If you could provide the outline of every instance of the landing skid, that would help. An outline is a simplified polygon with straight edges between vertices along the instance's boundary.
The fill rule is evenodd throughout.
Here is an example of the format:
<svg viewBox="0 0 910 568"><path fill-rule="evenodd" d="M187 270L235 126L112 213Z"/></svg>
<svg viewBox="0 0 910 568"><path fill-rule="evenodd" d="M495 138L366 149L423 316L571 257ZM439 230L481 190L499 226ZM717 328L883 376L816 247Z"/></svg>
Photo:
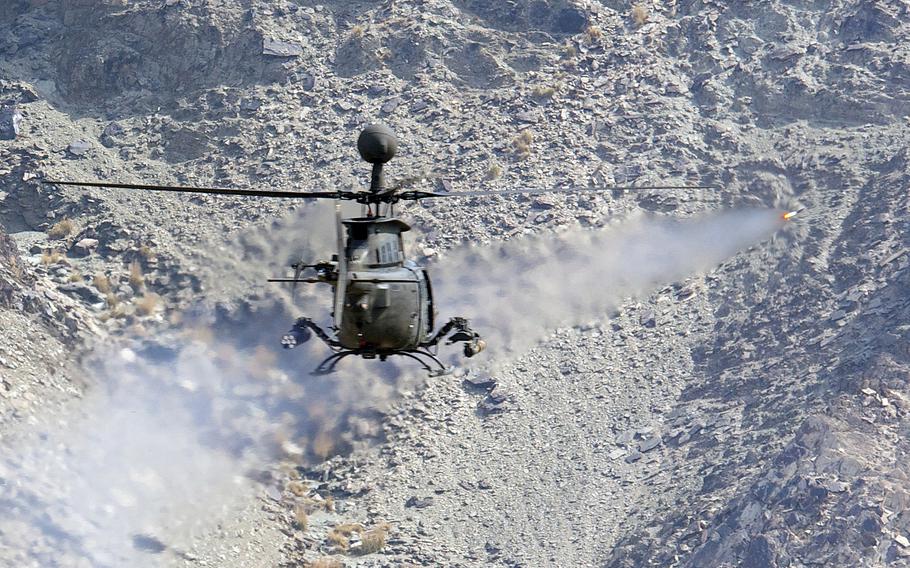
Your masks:
<svg viewBox="0 0 910 568"><path fill-rule="evenodd" d="M378 358L384 362L388 356L398 355L415 360L433 377L444 376L454 372L455 366L447 367L440 361L435 352L439 343L448 336L446 346L461 341L464 345L463 353L467 357L472 357L485 348L485 342L468 326L468 321L463 318L453 318L428 340L411 349L390 350L362 349L348 349L324 331L311 318L301 317L295 323L291 330L282 337L282 345L287 349L292 349L309 340L313 333L334 351L313 370L312 375L321 375L332 373L339 361L353 354L368 359Z"/></svg>
<svg viewBox="0 0 910 568"><path fill-rule="evenodd" d="M389 356L395 355L410 358L420 363L431 377L436 377L448 375L454 372L454 366L447 367L433 354L423 349L416 350L390 351L379 352L371 350L345 350L334 353L321 362L310 374L315 375L323 375L333 373L338 362L347 357L354 355L370 359L378 357L383 361Z"/></svg>

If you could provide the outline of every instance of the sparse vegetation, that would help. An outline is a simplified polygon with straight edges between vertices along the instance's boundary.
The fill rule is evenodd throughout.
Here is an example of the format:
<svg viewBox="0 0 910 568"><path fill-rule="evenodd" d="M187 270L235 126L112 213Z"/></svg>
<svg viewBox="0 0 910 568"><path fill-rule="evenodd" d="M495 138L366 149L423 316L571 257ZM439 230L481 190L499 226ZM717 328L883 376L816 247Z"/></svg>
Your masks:
<svg viewBox="0 0 910 568"><path fill-rule="evenodd" d="M603 38L603 32L601 28L597 26L592 24L587 27L585 33L590 42L595 42Z"/></svg>
<svg viewBox="0 0 910 568"><path fill-rule="evenodd" d="M74 272L69 275L68 281L72 283L83 282L84 280L82 274L77 272Z"/></svg>
<svg viewBox="0 0 910 568"><path fill-rule="evenodd" d="M294 481L287 484L286 489L298 497L303 497L307 495L309 491L306 485L298 481Z"/></svg>
<svg viewBox="0 0 910 568"><path fill-rule="evenodd" d="M333 528L327 535L327 539L334 544L340 549L346 551L350 548L350 536L355 533L362 534L364 533L364 527L357 523L344 523Z"/></svg>
<svg viewBox="0 0 910 568"><path fill-rule="evenodd" d="M71 219L65 218L50 227L47 232L48 236L53 239L62 239L71 235L75 229L75 224Z"/></svg>
<svg viewBox="0 0 910 568"><path fill-rule="evenodd" d="M364 34L367 27L361 24L357 24L352 27L350 33L351 37L356 38L361 38Z"/></svg>
<svg viewBox="0 0 910 568"><path fill-rule="evenodd" d="M344 568L343 562L335 558L329 557L324 557L309 562L306 564L306 568Z"/></svg>
<svg viewBox="0 0 910 568"><path fill-rule="evenodd" d="M63 256L59 251L55 250L50 250L44 252L41 257L41 264L47 266L51 265L56 264L62 260Z"/></svg>
<svg viewBox="0 0 910 568"><path fill-rule="evenodd" d="M117 319L125 317L128 315L128 311L126 305L118 301L118 303L110 306L110 316Z"/></svg>
<svg viewBox="0 0 910 568"><path fill-rule="evenodd" d="M135 290L139 290L144 286L145 280L141 265L136 261L130 262L129 271L129 283Z"/></svg>
<svg viewBox="0 0 910 568"><path fill-rule="evenodd" d="M563 49L563 54L564 58L571 59L575 58L577 55L577 49L572 43L566 43Z"/></svg>
<svg viewBox="0 0 910 568"><path fill-rule="evenodd" d="M632 9L631 16L633 21L637 26L641 26L645 24L648 20L649 16L649 12L647 7L641 4L637 4Z"/></svg>
<svg viewBox="0 0 910 568"><path fill-rule="evenodd" d="M363 533L361 539L362 542L360 550L361 554L370 554L378 552L385 547L388 534L391 527L386 523L382 523L376 527Z"/></svg>
<svg viewBox="0 0 910 568"><path fill-rule="evenodd" d="M139 253L144 259L149 260L155 258L156 254L153 249L152 250L149 246L144 244L139 247Z"/></svg>
<svg viewBox="0 0 910 568"><path fill-rule="evenodd" d="M487 171L487 178L491 180L498 179L502 175L503 169L501 165L495 162L490 164Z"/></svg>
<svg viewBox="0 0 910 568"><path fill-rule="evenodd" d="M334 498L330 495L326 496L322 502L323 509L327 512L334 512L335 509Z"/></svg>
<svg viewBox="0 0 910 568"><path fill-rule="evenodd" d="M113 309L117 307L120 303L119 297L112 293L108 293L105 298L108 306Z"/></svg>
<svg viewBox="0 0 910 568"><path fill-rule="evenodd" d="M112 290L110 279L106 275L102 273L97 273L93 278L93 284L96 289L103 294L110 294Z"/></svg>
<svg viewBox="0 0 910 568"><path fill-rule="evenodd" d="M513 141L513 146L516 154L519 158L524 159L530 156L531 150L531 145L534 139L533 134L530 129L524 129Z"/></svg>
<svg viewBox="0 0 910 568"><path fill-rule="evenodd" d="M136 310L139 315L146 316L153 314L159 306L161 298L158 294L152 293L147 293L136 301Z"/></svg>
<svg viewBox="0 0 910 568"><path fill-rule="evenodd" d="M298 529L304 532L306 532L308 528L308 514L306 508L306 506L302 504L298 504L295 509L295 519Z"/></svg>

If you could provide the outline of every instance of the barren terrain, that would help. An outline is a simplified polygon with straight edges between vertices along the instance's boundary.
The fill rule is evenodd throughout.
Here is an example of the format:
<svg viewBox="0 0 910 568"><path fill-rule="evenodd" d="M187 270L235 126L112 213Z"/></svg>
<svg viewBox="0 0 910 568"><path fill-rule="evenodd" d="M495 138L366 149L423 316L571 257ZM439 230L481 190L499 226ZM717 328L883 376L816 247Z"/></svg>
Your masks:
<svg viewBox="0 0 910 568"><path fill-rule="evenodd" d="M600 566L897 566L910 564L910 525L907 453L910 371L908 216L910 212L910 5L905 0L612 2L428 0L341 1L107 0L4 0L0 37L0 566L307 566ZM309 190L363 188L370 173L353 146L360 128L373 121L387 124L399 135L399 155L387 168L391 181L439 191L554 187L561 192L541 196L447 199L402 207L413 258L431 265L442 315L470 315L492 348L449 377L427 380L408 364L347 360L336 376L307 375L326 350L316 343L285 353L277 340L298 314L328 319L328 294L321 286L296 295L264 281L296 260L326 258L333 247L332 207L312 204L57 186L42 180L91 180ZM573 188L665 185L713 185L711 190L571 192ZM804 209L792 223L777 222L780 210Z"/></svg>

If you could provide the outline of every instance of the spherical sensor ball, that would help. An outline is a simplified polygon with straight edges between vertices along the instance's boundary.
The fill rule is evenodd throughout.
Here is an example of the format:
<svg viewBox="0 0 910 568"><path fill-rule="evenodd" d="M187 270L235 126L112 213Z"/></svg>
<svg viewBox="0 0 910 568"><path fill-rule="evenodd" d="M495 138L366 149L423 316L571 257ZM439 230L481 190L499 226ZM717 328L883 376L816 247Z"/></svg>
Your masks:
<svg viewBox="0 0 910 568"><path fill-rule="evenodd" d="M358 150L365 161L372 163L386 163L394 157L397 150L397 139L390 129L381 125L370 125L365 128L359 136L357 143Z"/></svg>

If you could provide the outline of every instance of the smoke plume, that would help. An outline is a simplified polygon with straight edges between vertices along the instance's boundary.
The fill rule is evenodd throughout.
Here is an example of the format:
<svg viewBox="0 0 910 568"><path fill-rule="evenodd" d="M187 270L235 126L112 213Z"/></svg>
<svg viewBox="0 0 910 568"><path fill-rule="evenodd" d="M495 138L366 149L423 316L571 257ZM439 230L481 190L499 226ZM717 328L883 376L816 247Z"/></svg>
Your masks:
<svg viewBox="0 0 910 568"><path fill-rule="evenodd" d="M743 209L708 214L682 220L648 215L612 228L595 230L575 228L558 235L539 235L485 247L470 246L450 252L434 268L435 295L443 316L461 315L471 319L473 328L488 340L489 358L498 352L525 349L559 326L579 324L602 318L625 297L644 293L659 285L673 282L710 269L741 250L767 237L781 225L780 211L764 209Z"/></svg>

